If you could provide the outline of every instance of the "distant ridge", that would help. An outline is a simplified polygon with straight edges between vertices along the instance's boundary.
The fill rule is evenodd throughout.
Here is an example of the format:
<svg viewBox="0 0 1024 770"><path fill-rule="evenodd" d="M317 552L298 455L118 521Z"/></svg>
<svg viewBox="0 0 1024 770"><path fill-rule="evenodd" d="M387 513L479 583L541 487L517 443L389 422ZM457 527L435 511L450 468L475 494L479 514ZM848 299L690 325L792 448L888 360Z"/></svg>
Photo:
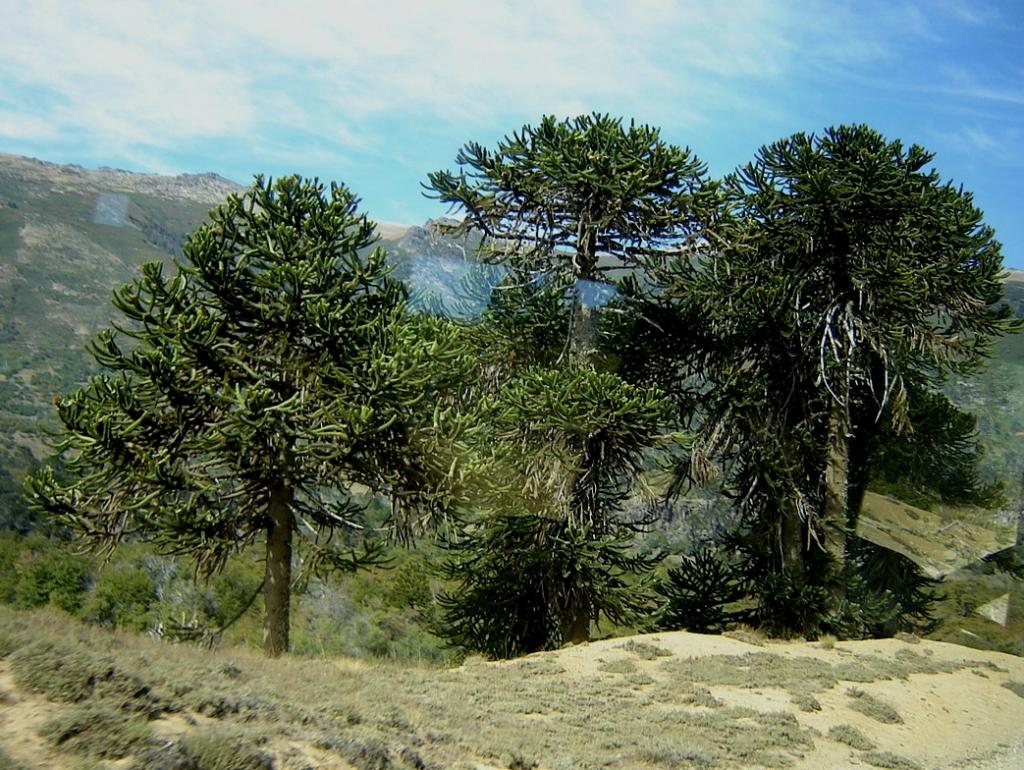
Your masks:
<svg viewBox="0 0 1024 770"><path fill-rule="evenodd" d="M46 183L51 185L49 192L83 191L98 191L146 194L196 202L211 205L221 200L229 194L242 189L239 184L213 173L185 174L174 176L135 172L107 167L92 169L76 165L62 165L29 157L0 153L0 163L4 176L16 181L22 181L34 188Z"/></svg>

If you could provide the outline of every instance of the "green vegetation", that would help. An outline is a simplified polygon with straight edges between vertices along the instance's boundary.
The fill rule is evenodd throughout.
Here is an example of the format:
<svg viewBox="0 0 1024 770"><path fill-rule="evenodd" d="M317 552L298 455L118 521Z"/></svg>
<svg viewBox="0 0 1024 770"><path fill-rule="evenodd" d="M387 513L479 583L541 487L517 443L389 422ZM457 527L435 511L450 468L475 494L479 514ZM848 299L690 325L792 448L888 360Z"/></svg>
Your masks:
<svg viewBox="0 0 1024 770"><path fill-rule="evenodd" d="M9 525L49 533L0 540L0 598L22 608L53 606L97 625L215 644L225 637L252 644L261 631L250 603L263 591L263 643L268 653L348 654L436 661L472 653L508 657L630 629L683 627L763 642L763 634L856 637L929 632L950 612L936 609L940 593L911 560L853 537L863 496L871 483L930 507L999 504L1000 485L981 473L975 421L951 390L968 381L999 336L1017 329L1001 299L999 245L966 192L940 180L928 151L894 142L861 125L776 141L718 184L691 151L662 143L658 130L596 114L526 126L489 149L471 142L457 154L458 171L430 174L428 191L465 217L443 225L475 252L465 257L495 264L496 286L469 272L462 288L491 296L483 312L444 317L445 300L412 311L408 292L348 189L289 177L233 195L187 238L196 210L141 191L102 196L70 185L44 201L64 221L50 261L29 259L54 232L35 229L44 199L0 177L2 246L16 252L17 281L50 288L22 307L23 292L1 295L0 361L0 421L11 428L4 451L25 461L0 464L0 494L12 495L48 448L38 440L37 409L68 386L60 356L26 344L30 328L62 323L76 339L108 324L109 308L94 301L109 277L154 255L182 255L181 265L151 262L115 295L116 326L100 333L75 378L87 384L56 402L62 427L53 461L27 476L29 510L17 501L5 513ZM677 537L643 530L695 503L680 497L693 483L708 504ZM410 551L387 550L385 534L407 544L428 529L440 538ZM984 580L973 580L955 599L976 609ZM105 565L78 552L84 543L114 557ZM98 238L111 246L116 261L89 251ZM792 697L811 711L816 701L808 688ZM92 316L74 316L77 301L93 303ZM637 688L645 677L613 661ZM103 263L83 279L81 267L92 259Z"/></svg>
<svg viewBox="0 0 1024 770"><path fill-rule="evenodd" d="M848 705L851 709L859 712L883 724L899 724L904 721L899 714L893 707L881 700L872 696L857 688L849 688L846 693L852 699Z"/></svg>
<svg viewBox="0 0 1024 770"><path fill-rule="evenodd" d="M193 760L198 770L272 770L273 764L269 757L255 746L251 740L239 735L216 730L207 730L188 735L183 742L185 751Z"/></svg>
<svg viewBox="0 0 1024 770"><path fill-rule="evenodd" d="M876 748L875 744L860 731L854 727L847 724L840 724L831 727L828 732L828 737L836 741L844 744L861 751L867 751Z"/></svg>
<svg viewBox="0 0 1024 770"><path fill-rule="evenodd" d="M501 312L484 315L479 331L490 354L483 363L486 374L500 389L482 408L491 427L485 439L497 446L491 458L509 474L509 491L473 500L474 513L451 541L452 556L445 569L458 586L445 600L445 634L463 647L503 657L590 639L592 625L604 617L615 623L636 623L648 610L642 585L630 580L651 570L655 560L628 554L626 545L641 523L624 516L625 505L635 494L646 453L671 443L678 428L664 393L617 370L614 343L602 330L599 318L606 288L597 283L614 268L634 267L698 236L714 193L703 164L688 151L661 142L659 130L595 114L561 121L550 116L503 139L493 151L471 141L457 154L458 175L444 170L429 175L430 194L466 215L453 232L483 234L479 257L507 268L507 280L496 291L544 282L513 324ZM507 354L523 347L543 352L526 357Z"/></svg>
<svg viewBox="0 0 1024 770"><path fill-rule="evenodd" d="M745 528L737 544L743 574L754 581L758 623L781 633L863 635L876 623L875 598L887 602L886 585L854 585L860 571L851 536L870 477L872 452L878 444L915 431L913 420L950 410L936 390L946 374L975 372L998 336L1019 328L1000 301L1002 260L998 243L968 194L931 171L932 155L919 146L903 147L865 126L841 126L817 135L798 134L761 148L754 160L726 178L727 210L719 230L724 243L674 260L662 272L663 293L677 299L676 325L704 330L704 334L674 335L666 354L703 383L699 440L679 475L706 479L715 461L723 464L725 489L738 501ZM970 451L970 427L943 418L929 434L949 453L930 452L945 463L949 481L969 499L985 492L975 481L977 454ZM911 485L928 474L912 467ZM916 393L930 399L910 407ZM912 604L902 614L921 610Z"/></svg>
<svg viewBox="0 0 1024 770"><path fill-rule="evenodd" d="M865 762L873 767L886 768L894 770L921 770L921 766L917 763L891 752L872 752L863 752L859 757Z"/></svg>
<svg viewBox="0 0 1024 770"><path fill-rule="evenodd" d="M57 405L64 432L57 447L67 460L63 478L47 467L27 482L29 504L98 547L111 548L127 533L148 538L164 552L193 554L199 572L213 575L234 555L259 539L265 542L265 649L272 656L288 650L293 539L300 537L312 568L354 569L379 558L374 545L352 542L365 525L367 504L353 497L353 485L401 496L410 516L432 503L449 469L431 448L432 413L462 354L442 325L411 321L405 314L403 287L389 278L383 250L360 254L374 239L374 225L355 213L355 196L346 189L288 177L269 183L259 178L245 194L231 197L186 241L185 263L166 279L161 264L146 264L139 279L115 292L115 306L125 318L118 327L100 333L90 351L106 371Z"/></svg>

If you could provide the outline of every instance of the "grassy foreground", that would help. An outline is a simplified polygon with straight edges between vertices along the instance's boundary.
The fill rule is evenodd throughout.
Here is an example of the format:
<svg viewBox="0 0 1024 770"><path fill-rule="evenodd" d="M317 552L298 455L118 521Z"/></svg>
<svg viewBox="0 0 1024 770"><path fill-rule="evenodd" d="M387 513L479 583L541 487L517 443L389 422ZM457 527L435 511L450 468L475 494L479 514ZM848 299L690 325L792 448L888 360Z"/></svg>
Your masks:
<svg viewBox="0 0 1024 770"><path fill-rule="evenodd" d="M1024 714L1024 659L911 638L868 642L767 644L756 638L717 637L678 633L610 640L498 664L472 659L456 669L348 659L288 657L270 662L252 650L227 647L212 651L128 633L108 633L52 611L19 612L2 606L0 620L0 768L203 770L450 768L550 768L943 767L1017 743Z"/></svg>

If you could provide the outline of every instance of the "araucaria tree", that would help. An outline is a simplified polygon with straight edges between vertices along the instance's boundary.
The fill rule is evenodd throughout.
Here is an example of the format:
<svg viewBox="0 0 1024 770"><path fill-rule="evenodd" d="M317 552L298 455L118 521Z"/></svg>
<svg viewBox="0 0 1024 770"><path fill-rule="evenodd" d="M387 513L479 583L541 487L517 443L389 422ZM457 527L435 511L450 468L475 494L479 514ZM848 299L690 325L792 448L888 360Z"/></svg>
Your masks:
<svg viewBox="0 0 1024 770"><path fill-rule="evenodd" d="M229 556L255 542L266 543L264 648L272 656L288 650L293 541L305 548L313 566L352 568L371 556L359 534L363 504L351 493L354 485L391 496L405 510L432 503L426 482L434 453L425 450L433 429L431 404L444 376L458 372L459 349L444 327L406 315L404 288L389 277L384 251L372 247L375 226L356 211L356 198L345 187L288 177L271 182L259 178L244 194L232 196L186 242L183 262L168 278L159 263L144 266L141 277L117 291L113 302L124 318L116 328L100 333L91 351L105 371L58 404L66 475L45 470L28 481L28 501L99 547L113 548L124 537L142 537L166 552L192 555L202 573L217 571Z"/></svg>
<svg viewBox="0 0 1024 770"><path fill-rule="evenodd" d="M492 624L507 625L517 642L484 650L493 654L514 654L588 639L591 625L603 613L626 621L641 603L616 600L623 573L650 565L626 559L622 541L629 527L622 510L646 452L672 434L674 422L661 393L647 384L627 384L614 370L615 351L603 350L597 308L609 290L609 272L637 266L667 252L684 251L700 240L705 216L716 197L703 164L687 150L663 143L656 129L597 114L562 120L549 116L503 139L493 151L471 142L458 153L459 173L443 171L429 175L428 193L465 215L458 229L483 233L482 258L505 265L509 272L503 291L554 296L561 305L563 337L555 354L546 359L562 374L499 368L495 381L502 383L493 408L506 421L494 438L529 448L534 457L505 453L504 460L517 466L522 488L548 490L544 505L493 505L490 518L469 523L456 550L462 580L458 595L451 597L449 619L460 625L452 634L461 640L480 638L474 630ZM518 330L504 326L493 331L522 335L530 328L554 328L525 321ZM492 551L511 547L515 555L496 570L500 557ZM516 606L526 608L511 629L510 611ZM511 413L521 424L506 424Z"/></svg>
<svg viewBox="0 0 1024 770"><path fill-rule="evenodd" d="M994 338L1014 328L1006 308L997 307L1002 292L1000 247L968 192L941 179L930 167L933 156L917 145L907 148L862 125L831 128L819 136L798 134L760 149L755 159L726 180L734 220L729 237L700 264L680 259L667 291L690 305L690 318L703 319L704 331L711 340L690 362L708 381L702 448L707 455L733 458L729 483L766 549L769 573L782 577L792 596L818 585L824 614L839 619L848 608L846 556L870 470L869 451L886 420L892 433L912 433L916 398L926 398L947 372L970 372L983 360Z"/></svg>
<svg viewBox="0 0 1024 770"><path fill-rule="evenodd" d="M564 357L573 363L592 363L598 347L593 282L608 281L608 273L644 265L654 255L684 251L698 241L717 198L715 187L708 182L705 165L691 151L662 142L659 129L594 113L560 121L546 115L537 126L527 126L500 141L494 152L472 141L457 154L458 174L442 171L429 174L428 194L465 214L458 229L483 233L482 256L508 266L517 277L543 280L565 287L571 313Z"/></svg>

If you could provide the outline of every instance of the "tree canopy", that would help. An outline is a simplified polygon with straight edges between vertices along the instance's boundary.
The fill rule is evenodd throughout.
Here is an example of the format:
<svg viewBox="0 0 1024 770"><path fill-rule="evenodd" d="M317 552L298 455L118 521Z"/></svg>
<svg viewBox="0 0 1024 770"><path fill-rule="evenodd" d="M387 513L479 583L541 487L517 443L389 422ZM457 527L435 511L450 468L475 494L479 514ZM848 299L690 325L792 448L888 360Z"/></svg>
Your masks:
<svg viewBox="0 0 1024 770"><path fill-rule="evenodd" d="M383 493L402 511L427 510L438 501L428 480L447 478L431 442L444 385L459 373L462 350L446 326L406 314L404 287L389 277L383 249L373 249L374 225L356 211L357 199L347 188L291 176L271 182L259 177L245 193L231 196L184 244L185 260L168 277L160 264L146 264L140 278L116 291L113 303L122 316L118 325L99 334L91 350L104 372L57 404L64 431L57 446L66 461L66 476L46 469L28 481L29 502L99 547L112 547L125 537L143 537L164 551L193 555L201 573L217 571L229 556L257 541L266 543L265 648L273 656L287 650L293 538L299 537L311 567L351 568L374 558L361 518L368 493Z"/></svg>
<svg viewBox="0 0 1024 770"><path fill-rule="evenodd" d="M733 457L731 485L741 505L766 528L766 542L774 543L774 567L801 583L806 560L823 551L832 562L812 579L828 572L832 611L840 611L846 544L867 482L868 451L885 417L896 434L912 433L910 394L934 388L945 373L971 371L983 360L995 337L1015 328L998 302L1002 294L1000 246L967 192L942 180L929 165L934 157L921 147L892 142L864 125L830 128L820 135L798 134L759 149L755 159L725 180L731 218L723 229L729 236L703 260L676 259L665 291L689 306L687 316L703 324L702 338L713 342L688 349L690 366L706 381L702 438L697 449L706 456Z"/></svg>
<svg viewBox="0 0 1024 770"><path fill-rule="evenodd" d="M573 304L567 346L570 359L590 359L597 349L596 326L585 282L604 281L610 272L639 265L656 255L684 250L698 240L718 197L703 162L689 150L663 142L657 129L596 113L562 120L546 115L537 126L526 125L500 141L494 151L469 141L456 155L459 172L439 171L428 175L427 194L463 213L459 230L477 230L485 236L481 251L482 257L508 265L523 281L542 277L567 289Z"/></svg>

